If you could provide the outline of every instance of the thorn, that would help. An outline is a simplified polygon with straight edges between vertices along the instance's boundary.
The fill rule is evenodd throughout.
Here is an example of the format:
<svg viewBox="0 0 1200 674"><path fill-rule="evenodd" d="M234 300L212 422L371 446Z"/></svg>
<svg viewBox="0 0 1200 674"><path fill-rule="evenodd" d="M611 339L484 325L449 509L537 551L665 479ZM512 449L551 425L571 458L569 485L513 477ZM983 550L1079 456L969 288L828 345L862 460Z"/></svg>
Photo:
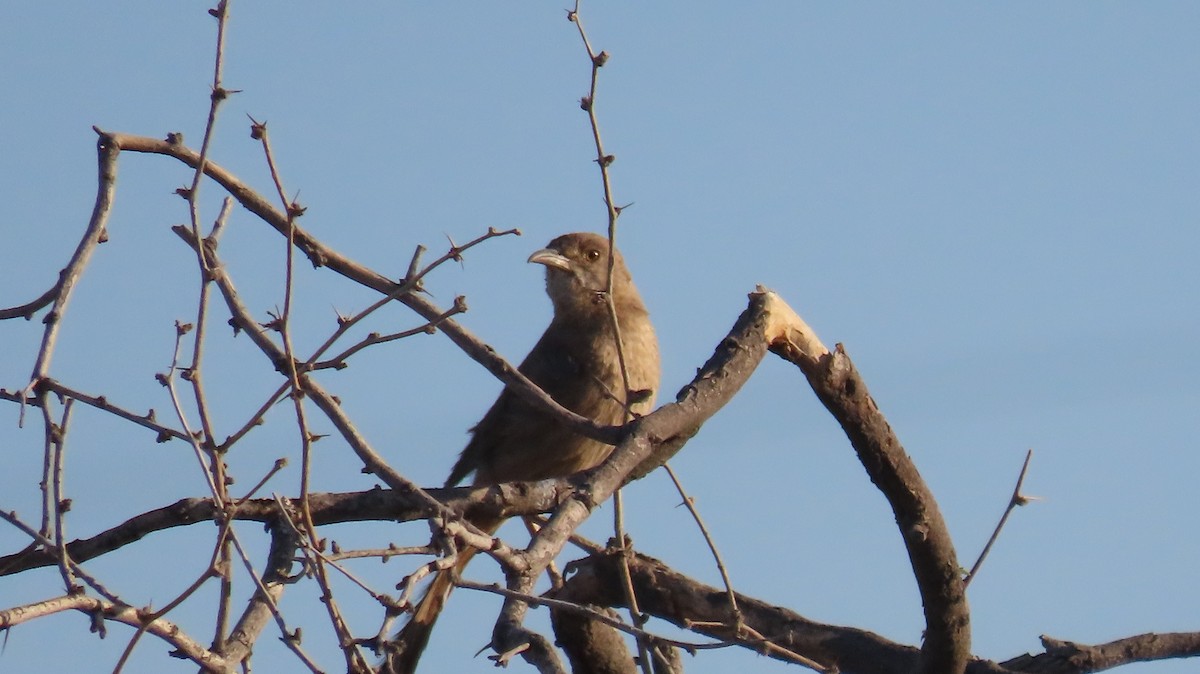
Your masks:
<svg viewBox="0 0 1200 674"><path fill-rule="evenodd" d="M451 245L448 254L451 259L460 263L461 264L463 262L462 251L456 244L451 237L447 233L446 237Z"/></svg>
<svg viewBox="0 0 1200 674"><path fill-rule="evenodd" d="M251 120L251 137L255 140L261 140L266 134L266 122L259 122L249 115L246 116Z"/></svg>

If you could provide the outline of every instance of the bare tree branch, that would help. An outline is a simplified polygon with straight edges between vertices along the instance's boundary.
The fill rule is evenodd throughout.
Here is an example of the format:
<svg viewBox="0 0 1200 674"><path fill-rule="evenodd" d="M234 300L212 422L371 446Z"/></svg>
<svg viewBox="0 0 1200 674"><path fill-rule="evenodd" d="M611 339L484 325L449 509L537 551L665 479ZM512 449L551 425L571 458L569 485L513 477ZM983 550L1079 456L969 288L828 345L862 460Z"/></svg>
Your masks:
<svg viewBox="0 0 1200 674"><path fill-rule="evenodd" d="M95 620L111 620L139 628L145 626L146 631L173 646L177 653L199 665L204 671L219 674L231 674L234 670L229 661L208 650L181 630L178 625L160 618L144 623L145 616L139 610L127 605L118 604L83 595L68 595L37 603L0 611L0 631L31 619L68 610L75 610L92 615Z"/></svg>
<svg viewBox="0 0 1200 674"><path fill-rule="evenodd" d="M468 487L429 489L424 491L440 501L452 512L506 519L511 517L549 512L572 486L566 479L533 483L512 483L484 488ZM91 537L67 543L66 549L72 561L85 562L134 543L153 533L176 527L210 523L221 514L210 498L187 498L166 506L137 515L114 527ZM361 521L414 521L428 516L422 499L411 493L376 488L361 492L337 493L312 493L310 497L314 523L324 525ZM52 566L58 562L51 551L36 549L0 557L0 576L12 575L31 569ZM278 507L273 499L262 498L242 501L230 505L225 515L233 520L272 523L278 516Z"/></svg>
<svg viewBox="0 0 1200 674"><path fill-rule="evenodd" d="M120 149L103 135L97 141L98 165L98 187L92 215L79 244L67 265L62 271L55 289L53 305L43 320L45 327L41 344L26 393L32 390L39 380L47 376L62 320L75 287L82 275L96 247L107 239L106 226L114 197L117 172L117 159Z"/></svg>
<svg viewBox="0 0 1200 674"><path fill-rule="evenodd" d="M1004 512L976 561L963 580L963 584L966 588L976 576L1012 512L1016 507L1025 505L1034 498L1022 494L1021 489L1028 470L1033 450L1029 449L1026 456L1011 497Z"/></svg>
<svg viewBox="0 0 1200 674"><path fill-rule="evenodd" d="M1093 646L1041 636L1041 641L1047 652L1036 655L1025 654L1001 664L1014 671L1027 672L1031 674L1081 674L1106 670L1136 662L1144 662L1200 656L1200 632L1181 633L1147 633Z"/></svg>
<svg viewBox="0 0 1200 674"><path fill-rule="evenodd" d="M644 610L658 618L719 640L749 648L774 659L796 663L797 654L830 670L850 674L911 674L919 664L921 653L914 647L898 644L861 629L818 623L789 610L739 593L738 603L743 612L746 626L763 637L758 639L737 632L727 620L728 612L724 591L695 581L644 555L637 555L630 562L636 589ZM604 606L621 606L625 596L620 592L617 560L601 552L571 565L572 575L565 585L564 594L574 602L589 602ZM996 674L1007 671L994 663L975 659L966 670L974 674Z"/></svg>
<svg viewBox="0 0 1200 674"><path fill-rule="evenodd" d="M546 410L575 430L589 437L608 442L617 442L622 432L619 428L601 426L564 408L543 392L487 345L453 320L443 320L438 328L468 355L528 401ZM304 252L315 267L325 266L354 281L385 294L395 292L396 283L322 244L305 230L297 226L293 233L295 245ZM215 180L246 208L284 236L288 236L288 217L214 161L204 165L206 175ZM198 154L180 143L127 134L98 131L102 138L123 150L171 156L194 168L199 162ZM407 292L396 298L429 321L439 320L446 311L414 293Z"/></svg>
<svg viewBox="0 0 1200 674"><path fill-rule="evenodd" d="M780 301L771 306L772 325L769 336L773 352L798 366L805 375L814 392L842 427L872 481L889 501L908 553L922 599L926 622L925 638L919 670L928 674L949 674L962 671L970 656L970 615L959 563L950 535L935 498L869 393L866 385L841 344L831 354L802 319Z"/></svg>

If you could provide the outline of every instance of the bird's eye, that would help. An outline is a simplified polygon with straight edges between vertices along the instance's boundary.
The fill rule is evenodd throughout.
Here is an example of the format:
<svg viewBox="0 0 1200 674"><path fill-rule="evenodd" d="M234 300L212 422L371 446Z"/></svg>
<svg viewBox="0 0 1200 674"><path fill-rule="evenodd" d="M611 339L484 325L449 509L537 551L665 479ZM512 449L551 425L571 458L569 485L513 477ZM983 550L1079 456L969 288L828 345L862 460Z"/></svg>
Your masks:
<svg viewBox="0 0 1200 674"><path fill-rule="evenodd" d="M595 249L591 249L585 254L586 258L589 262L598 260L601 255L600 251Z"/></svg>

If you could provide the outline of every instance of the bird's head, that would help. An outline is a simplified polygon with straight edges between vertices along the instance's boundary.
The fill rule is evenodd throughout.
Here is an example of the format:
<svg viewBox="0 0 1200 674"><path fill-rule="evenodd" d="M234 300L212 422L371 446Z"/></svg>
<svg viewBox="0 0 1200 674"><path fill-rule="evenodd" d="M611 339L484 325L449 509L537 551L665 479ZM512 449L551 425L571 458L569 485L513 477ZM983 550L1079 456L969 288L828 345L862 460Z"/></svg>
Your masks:
<svg viewBox="0 0 1200 674"><path fill-rule="evenodd" d="M536 251L528 258L528 262L546 265L546 287L556 312L578 316L606 314L605 301L609 263L609 242L606 237L592 233L573 233L557 237L544 248ZM641 309L641 303L620 253L614 250L613 279L613 293L618 305L632 301Z"/></svg>

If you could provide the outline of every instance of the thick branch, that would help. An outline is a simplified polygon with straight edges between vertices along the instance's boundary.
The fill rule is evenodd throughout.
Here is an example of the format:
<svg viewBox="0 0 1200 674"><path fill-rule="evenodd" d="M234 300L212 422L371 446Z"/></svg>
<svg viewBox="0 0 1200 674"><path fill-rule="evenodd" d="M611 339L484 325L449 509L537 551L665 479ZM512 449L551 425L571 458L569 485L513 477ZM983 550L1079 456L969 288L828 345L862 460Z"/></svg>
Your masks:
<svg viewBox="0 0 1200 674"><path fill-rule="evenodd" d="M634 423L632 432L619 444L603 464L572 479L577 490L554 513L547 524L534 537L527 549L527 567L519 574L510 574L509 589L528 594L532 592L534 582L561 551L572 533L594 509L632 476L643 475L670 458L702 425L737 393L766 353L765 329L769 322L767 293L751 294L750 304L693 380L678 393L677 399ZM517 646L525 634L521 624L527 607L522 601L507 599L494 632L494 645L501 651Z"/></svg>
<svg viewBox="0 0 1200 674"><path fill-rule="evenodd" d="M671 569L661 562L643 555L637 555L629 560L631 574L642 611L681 627L747 648L781 661L794 662L793 652L844 674L864 673L879 674L911 674L919 664L921 653L914 647L893 642L865 630L815 622L787 609L741 594L736 597L748 630L739 635L733 631L726 591L697 582ZM601 552L569 566L575 573L555 596L579 603L590 603L605 606L624 606L625 597L619 586L619 559ZM1000 674L1007 670L989 661L973 660L966 669L971 674ZM749 637L754 633L766 636L766 640Z"/></svg>
<svg viewBox="0 0 1200 674"><path fill-rule="evenodd" d="M772 325L771 351L797 365L804 373L817 396L841 425L872 481L889 501L907 549L924 607L926 629L920 670L929 674L948 674L962 671L970 655L970 616L960 567L950 535L934 497L868 391L865 383L840 344L831 354L806 324L780 301L772 315L780 321Z"/></svg>
<svg viewBox="0 0 1200 674"><path fill-rule="evenodd" d="M551 617L557 644L567 653L573 674L634 674L637 670L634 660L620 632L609 626L574 612L552 609ZM580 603L565 593L561 598Z"/></svg>
<svg viewBox="0 0 1200 674"><path fill-rule="evenodd" d="M425 491L456 512L487 519L499 519L550 512L570 486L566 480L531 483L515 483L483 488L430 489ZM121 548L157 531L200 523L207 524L221 514L210 498L189 498L133 517L114 527L89 538L72 541L66 547L71 560L85 562ZM365 492L309 494L309 500L314 524L323 525L362 521L412 521L427 517L424 499L415 494L403 494L393 490L373 489ZM58 562L51 553L39 548L0 557L0 576L11 575L35 568L52 566ZM230 506L230 519L271 523L279 517L278 505L273 498L251 499Z"/></svg>

